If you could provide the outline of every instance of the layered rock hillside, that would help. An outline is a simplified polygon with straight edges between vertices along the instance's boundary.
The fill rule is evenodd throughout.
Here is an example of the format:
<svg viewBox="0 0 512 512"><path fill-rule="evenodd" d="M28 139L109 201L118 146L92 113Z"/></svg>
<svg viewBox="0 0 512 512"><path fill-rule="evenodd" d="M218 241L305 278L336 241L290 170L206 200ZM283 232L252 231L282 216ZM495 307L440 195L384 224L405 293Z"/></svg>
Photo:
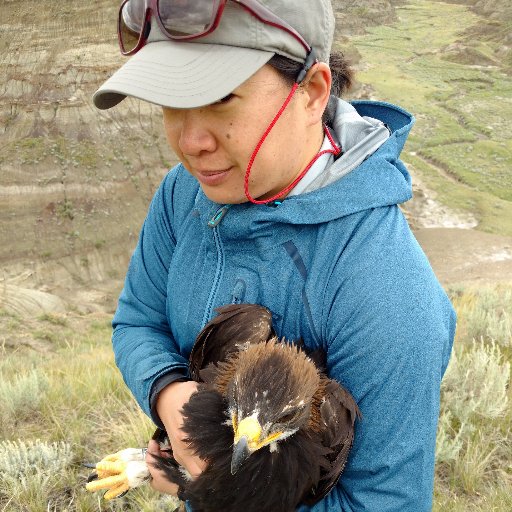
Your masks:
<svg viewBox="0 0 512 512"><path fill-rule="evenodd" d="M153 192L163 176L176 160L164 140L159 108L129 98L108 112L94 109L91 97L96 88L121 65L124 59L119 53L115 31L119 0L65 0L0 0L0 307L36 312L47 307L53 310L73 306L80 310L113 308L131 252ZM510 70L511 8L508 1L454 0L475 12L479 20L460 32L453 44L443 47L440 56L447 61ZM404 0L334 0L338 31L335 47L346 52L361 70L368 69L367 55L359 62L363 49L370 46L360 38L372 27L397 23L410 8ZM416 215L431 216L430 197L420 190L409 214L413 223ZM375 96L371 85L360 83L355 95L394 100L388 89L382 88ZM470 110L455 115L464 129L473 127ZM397 49L381 48L387 40L373 38L372 47L384 56ZM452 172L433 149L427 162ZM408 63L438 50L426 48L403 62ZM410 52L411 34L403 34L404 52ZM386 84L389 75L370 79ZM421 115L415 133L422 135ZM447 99L436 98L456 112ZM498 155L497 165L503 166L503 157ZM380 63L374 62L369 65L380 70Z"/></svg>
<svg viewBox="0 0 512 512"><path fill-rule="evenodd" d="M93 107L91 97L96 87L122 63L115 34L117 2L109 0L81 1L28 0L24 1L3 0L0 4L0 137L0 263L3 269L2 282L31 287L44 285L48 291L59 293L71 291L84 284L100 285L121 278L154 189L174 160L163 138L159 108L129 99L114 109L102 113Z"/></svg>
<svg viewBox="0 0 512 512"><path fill-rule="evenodd" d="M118 49L115 29L119 2L115 0L65 0L1 0L0 6L0 260L4 301L19 310L31 300L35 309L50 299L32 289L68 298L79 307L101 307L106 304L112 305L152 194L162 177L175 160L163 137L159 108L129 98L113 109L101 112L93 107L91 97L95 90L124 60ZM338 6L337 19L344 33L361 32L364 18L391 19L394 11L390 2L376 1L354 1L345 10Z"/></svg>

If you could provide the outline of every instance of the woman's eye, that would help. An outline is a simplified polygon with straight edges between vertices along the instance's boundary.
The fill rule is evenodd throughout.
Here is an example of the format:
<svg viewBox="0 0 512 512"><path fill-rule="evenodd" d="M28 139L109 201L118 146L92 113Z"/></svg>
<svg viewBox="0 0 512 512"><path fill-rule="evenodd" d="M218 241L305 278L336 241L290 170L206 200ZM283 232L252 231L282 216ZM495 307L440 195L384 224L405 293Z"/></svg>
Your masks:
<svg viewBox="0 0 512 512"><path fill-rule="evenodd" d="M234 94L230 93L230 94L222 98L215 103L216 104L223 104L227 103L232 99L234 98Z"/></svg>

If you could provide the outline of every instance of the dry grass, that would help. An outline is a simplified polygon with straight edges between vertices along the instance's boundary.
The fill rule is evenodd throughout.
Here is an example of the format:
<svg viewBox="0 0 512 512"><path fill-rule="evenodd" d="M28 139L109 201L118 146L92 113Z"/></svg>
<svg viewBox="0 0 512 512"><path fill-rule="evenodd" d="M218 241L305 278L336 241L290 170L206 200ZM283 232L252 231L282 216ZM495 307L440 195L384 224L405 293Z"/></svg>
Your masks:
<svg viewBox="0 0 512 512"><path fill-rule="evenodd" d="M43 317L31 325L35 330L50 322L57 333L61 331L60 342L45 352L37 352L30 348L4 349L0 362L0 397L2 420L0 428L0 511L24 512L65 511L137 511L174 510L174 503L152 491L149 487L130 492L126 497L108 503L84 490L85 479L89 472L81 463L99 460L106 454L128 446L145 446L154 428L131 398L114 364L110 344L109 316L70 316L53 321ZM443 383L442 407L438 434L435 511L507 511L511 509L512 459L512 422L510 376L512 353L509 332L510 299L512 288L504 285L484 288L453 288L449 290L459 315L459 328L452 360ZM13 325L21 320L13 317Z"/></svg>
<svg viewBox="0 0 512 512"><path fill-rule="evenodd" d="M19 512L76 511L109 511L174 510L166 498L160 497L149 488L133 492L127 497L112 503L103 502L98 495L87 493L84 488L85 480L90 471L82 466L82 462L97 461L105 455L125 446L145 446L153 430L150 420L142 414L129 394L114 364L110 344L110 318L106 316L70 317L52 323L53 329L62 331L58 343L42 353L23 346L15 350L3 348L0 366L1 381L0 390L1 416L0 437L0 511ZM31 322L35 331L49 322L47 317Z"/></svg>
<svg viewBox="0 0 512 512"><path fill-rule="evenodd" d="M455 287L449 290L458 313L458 329L453 355L442 385L442 403L438 434L435 510L452 512L461 510L508 511L512 507L512 418L510 376L510 367L512 360L512 342L510 332L510 320L512 312L511 287L503 285L464 289Z"/></svg>

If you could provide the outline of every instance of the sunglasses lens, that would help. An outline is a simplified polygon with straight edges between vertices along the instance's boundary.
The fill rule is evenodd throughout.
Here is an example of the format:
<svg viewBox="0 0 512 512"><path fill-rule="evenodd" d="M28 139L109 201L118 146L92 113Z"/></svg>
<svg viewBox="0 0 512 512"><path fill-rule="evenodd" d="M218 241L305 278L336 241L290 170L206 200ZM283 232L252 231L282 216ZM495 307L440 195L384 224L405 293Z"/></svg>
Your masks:
<svg viewBox="0 0 512 512"><path fill-rule="evenodd" d="M145 0L130 0L124 4L121 12L119 22L119 33L122 45L123 51L127 53L133 50L136 46L139 40L145 15Z"/></svg>
<svg viewBox="0 0 512 512"><path fill-rule="evenodd" d="M159 0L158 5L159 15L166 30L171 37L188 37L205 33L210 29L214 22L221 0Z"/></svg>

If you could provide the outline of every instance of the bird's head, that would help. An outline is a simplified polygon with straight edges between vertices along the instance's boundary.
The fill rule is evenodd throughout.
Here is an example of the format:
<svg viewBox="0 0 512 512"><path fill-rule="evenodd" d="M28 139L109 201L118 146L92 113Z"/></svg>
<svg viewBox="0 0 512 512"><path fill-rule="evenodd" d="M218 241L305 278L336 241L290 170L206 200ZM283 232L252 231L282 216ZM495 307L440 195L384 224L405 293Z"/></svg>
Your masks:
<svg viewBox="0 0 512 512"><path fill-rule="evenodd" d="M308 425L315 393L320 386L320 376L313 362L293 344L281 343L275 339L267 342L251 345L245 350L239 352L236 362L236 370L227 387L230 419L234 434L234 442L231 471L234 475L244 461L254 452L269 445L270 451L277 450L279 442L294 434L300 429Z"/></svg>

